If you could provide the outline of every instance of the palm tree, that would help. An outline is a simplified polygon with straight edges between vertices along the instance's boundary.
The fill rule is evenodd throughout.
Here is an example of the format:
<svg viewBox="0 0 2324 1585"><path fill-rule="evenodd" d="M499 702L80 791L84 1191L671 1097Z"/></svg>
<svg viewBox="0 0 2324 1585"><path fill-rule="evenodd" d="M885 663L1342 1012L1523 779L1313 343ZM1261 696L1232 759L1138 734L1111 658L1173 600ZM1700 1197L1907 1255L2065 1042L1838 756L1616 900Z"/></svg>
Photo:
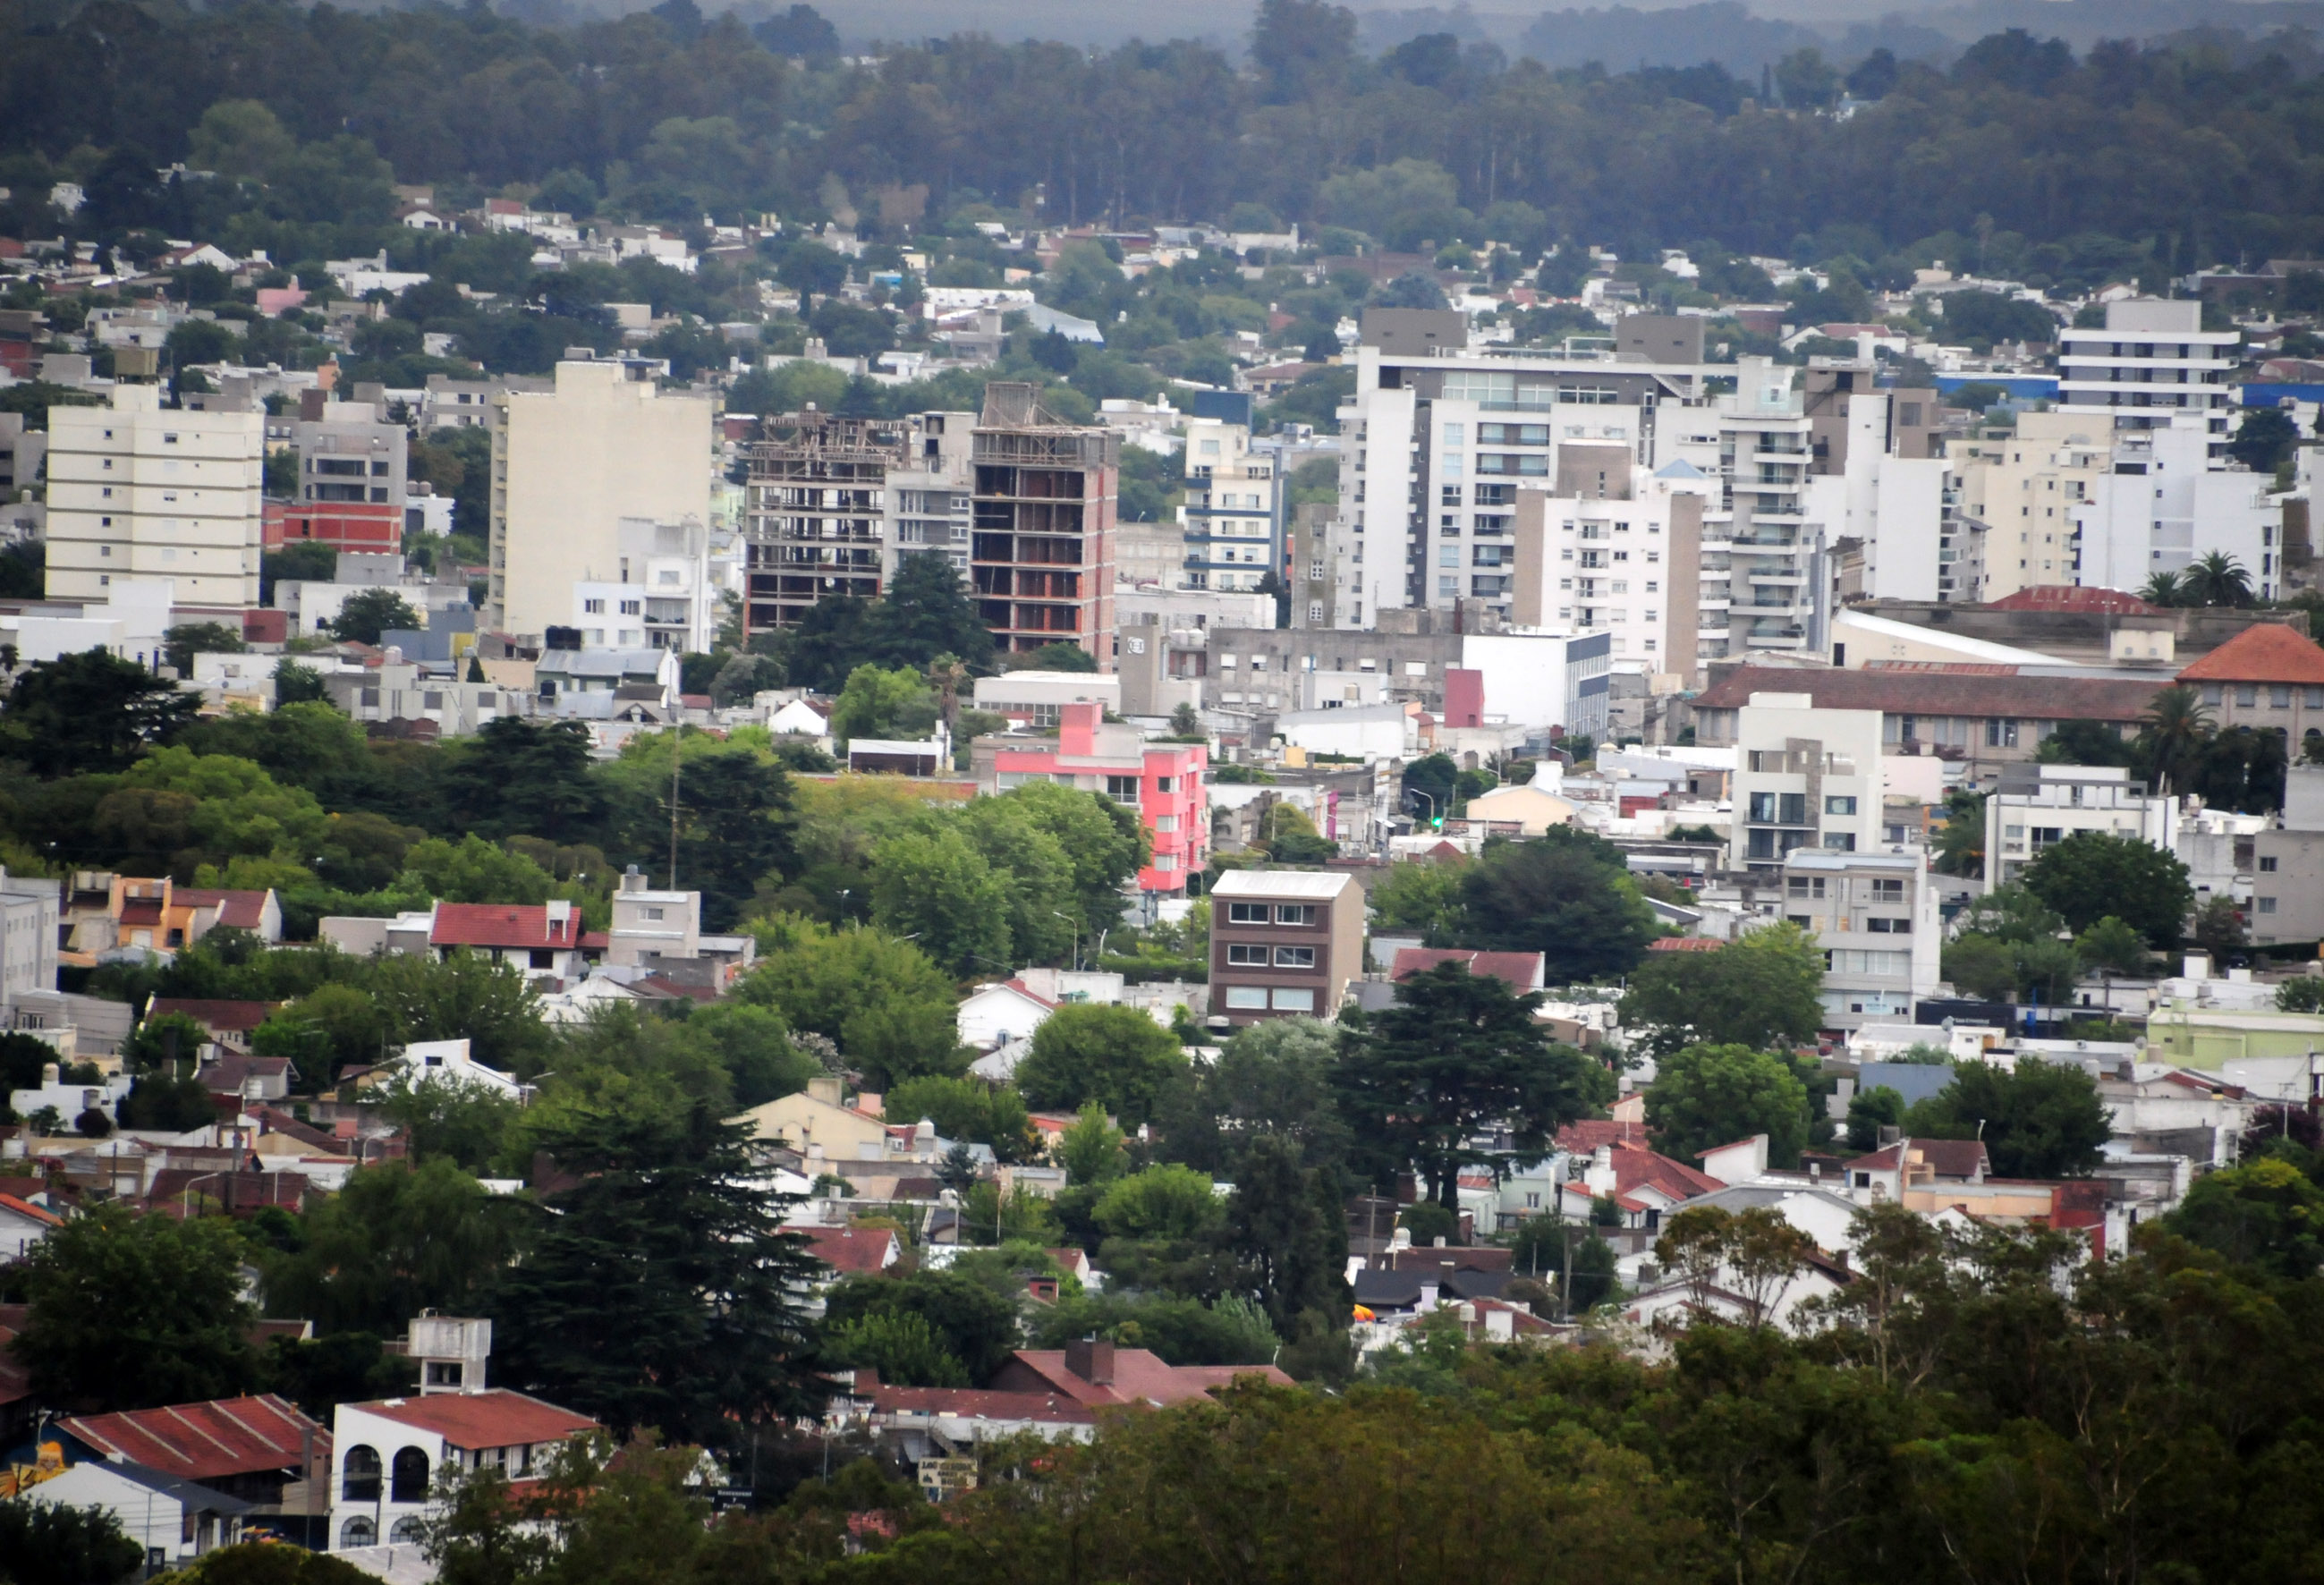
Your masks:
<svg viewBox="0 0 2324 1585"><path fill-rule="evenodd" d="M2183 585L2187 594L2193 604L2209 606L2243 606L2250 604L2252 596L2248 575L2236 560L2222 551L2213 550L2188 567Z"/></svg>
<svg viewBox="0 0 2324 1585"><path fill-rule="evenodd" d="M2158 691L2145 714L2138 743L2149 767L2151 781L2158 792L2175 792L2188 786L2213 733L2211 716L2194 687L2180 686Z"/></svg>
<svg viewBox="0 0 2324 1585"><path fill-rule="evenodd" d="M2182 604L2186 596L2178 575L2165 571L2159 571L2152 575L2139 593L2139 597L2149 604L2160 607L2171 607Z"/></svg>

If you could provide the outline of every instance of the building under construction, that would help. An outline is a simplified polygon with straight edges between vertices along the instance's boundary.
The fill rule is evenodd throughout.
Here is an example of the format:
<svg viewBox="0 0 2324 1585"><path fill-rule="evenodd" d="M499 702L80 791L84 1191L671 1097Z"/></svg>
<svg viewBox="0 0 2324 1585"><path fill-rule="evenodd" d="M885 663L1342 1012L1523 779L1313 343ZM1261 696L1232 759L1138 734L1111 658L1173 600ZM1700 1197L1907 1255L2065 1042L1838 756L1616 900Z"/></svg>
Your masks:
<svg viewBox="0 0 2324 1585"><path fill-rule="evenodd" d="M1030 651L1056 642L1077 644L1095 659L1101 670L1113 669L1113 539L1119 480L1119 436L1109 429L1066 425L1039 407L1037 388L1028 383L995 382L987 385L983 414L973 433L973 525L970 558L973 592L982 616L1001 650Z"/></svg>

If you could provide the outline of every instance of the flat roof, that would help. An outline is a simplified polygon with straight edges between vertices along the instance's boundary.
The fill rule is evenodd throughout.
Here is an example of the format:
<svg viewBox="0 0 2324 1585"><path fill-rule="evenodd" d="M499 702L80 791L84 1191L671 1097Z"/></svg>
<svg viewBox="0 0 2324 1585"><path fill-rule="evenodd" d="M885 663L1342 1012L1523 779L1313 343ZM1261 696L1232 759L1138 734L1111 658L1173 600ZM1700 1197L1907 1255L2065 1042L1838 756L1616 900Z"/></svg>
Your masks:
<svg viewBox="0 0 2324 1585"><path fill-rule="evenodd" d="M1358 884L1353 876L1344 873L1291 871L1262 871L1237 870L1226 871L1211 889L1211 896L1330 898Z"/></svg>

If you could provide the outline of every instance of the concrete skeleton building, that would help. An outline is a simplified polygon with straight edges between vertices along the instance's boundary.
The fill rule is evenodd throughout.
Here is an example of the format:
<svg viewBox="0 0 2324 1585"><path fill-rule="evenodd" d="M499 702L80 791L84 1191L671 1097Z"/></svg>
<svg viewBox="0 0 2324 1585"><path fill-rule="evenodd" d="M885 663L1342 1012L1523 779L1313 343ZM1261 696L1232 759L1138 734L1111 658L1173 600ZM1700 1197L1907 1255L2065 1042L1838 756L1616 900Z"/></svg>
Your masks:
<svg viewBox="0 0 2324 1585"><path fill-rule="evenodd" d="M263 525L263 429L262 414L163 410L154 386L117 384L104 407L60 406L50 410L46 594L51 600L104 604L115 585L133 579L171 580L176 609L236 613L258 605Z"/></svg>
<svg viewBox="0 0 2324 1585"><path fill-rule="evenodd" d="M1078 645L1108 671L1113 664L1114 569L1111 550L1119 484L1120 435L1102 427L1082 428L1062 423L1039 407L1036 386L998 381L987 385L983 411L973 433L970 576L980 614L1002 652L1028 652L1058 641Z"/></svg>

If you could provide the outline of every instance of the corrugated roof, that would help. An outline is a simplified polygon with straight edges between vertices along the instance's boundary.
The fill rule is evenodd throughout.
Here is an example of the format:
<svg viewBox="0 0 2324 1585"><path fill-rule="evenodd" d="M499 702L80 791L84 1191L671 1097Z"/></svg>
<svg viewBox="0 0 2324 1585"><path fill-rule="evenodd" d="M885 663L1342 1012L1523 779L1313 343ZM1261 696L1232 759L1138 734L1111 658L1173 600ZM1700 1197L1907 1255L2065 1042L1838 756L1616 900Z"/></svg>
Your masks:
<svg viewBox="0 0 2324 1585"><path fill-rule="evenodd" d="M578 908L570 908L561 925L551 925L547 906L440 903L436 908L429 940L431 945L524 948L574 948L579 945L581 918Z"/></svg>
<svg viewBox="0 0 2324 1585"><path fill-rule="evenodd" d="M489 1448L557 1442L595 1427L596 1423L587 1417L514 1391L493 1388L480 1393L449 1393L346 1405L444 1437L452 1445L464 1449Z"/></svg>
<svg viewBox="0 0 2324 1585"><path fill-rule="evenodd" d="M208 1480L238 1474L299 1468L310 1435L324 1468L330 1463L330 1432L278 1395L265 1395L64 1419L60 1427L109 1460L124 1460L180 1479Z"/></svg>
<svg viewBox="0 0 2324 1585"><path fill-rule="evenodd" d="M1213 896L1281 898L1333 898L1358 882L1350 874L1311 871L1234 870L1226 871L1210 889Z"/></svg>
<svg viewBox="0 0 2324 1585"><path fill-rule="evenodd" d="M2324 648L2286 626L2270 623L2251 626L2177 674L2179 682L2252 682L2314 686L2324 685Z"/></svg>
<svg viewBox="0 0 2324 1585"><path fill-rule="evenodd" d="M1748 705L1753 692L1806 694L1817 708L1870 710L1920 716L2136 722L2144 714L2161 684L2146 679L2087 678L1886 670L1849 670L1742 666L1721 677L1695 699L1696 708L1738 709Z"/></svg>

